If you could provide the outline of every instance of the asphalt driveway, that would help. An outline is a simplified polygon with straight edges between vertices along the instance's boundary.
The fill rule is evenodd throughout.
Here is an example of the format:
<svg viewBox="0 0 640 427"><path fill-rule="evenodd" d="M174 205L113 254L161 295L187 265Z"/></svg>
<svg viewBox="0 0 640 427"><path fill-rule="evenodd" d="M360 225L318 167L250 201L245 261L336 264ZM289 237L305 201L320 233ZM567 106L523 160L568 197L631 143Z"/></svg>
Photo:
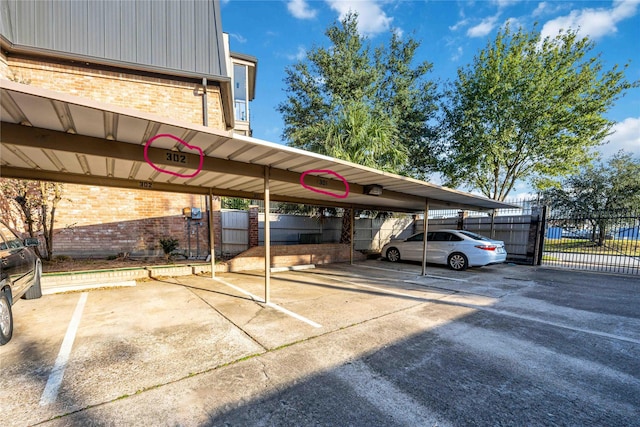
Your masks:
<svg viewBox="0 0 640 427"><path fill-rule="evenodd" d="M193 276L140 282L135 287L50 295L38 300L20 301L14 306L15 338L1 349L0 399L3 403L0 425L265 425L577 425L640 425L640 278L504 265L454 272L438 267L429 268L427 277L419 276L419 265L369 261L352 266L339 264L308 270L277 273L272 277L270 306L261 302L263 282L261 273L221 274L216 279Z"/></svg>

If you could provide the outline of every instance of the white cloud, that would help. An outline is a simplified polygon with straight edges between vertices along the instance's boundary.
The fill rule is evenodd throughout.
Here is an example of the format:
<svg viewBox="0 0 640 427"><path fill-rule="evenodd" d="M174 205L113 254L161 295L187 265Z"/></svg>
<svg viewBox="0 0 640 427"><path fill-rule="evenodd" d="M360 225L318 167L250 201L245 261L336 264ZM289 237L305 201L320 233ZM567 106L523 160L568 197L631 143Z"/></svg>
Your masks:
<svg viewBox="0 0 640 427"><path fill-rule="evenodd" d="M454 53L453 53L451 57L451 61L455 62L459 60L462 57L463 53L463 48L460 46L458 46Z"/></svg>
<svg viewBox="0 0 640 427"><path fill-rule="evenodd" d="M549 21L544 25L541 31L541 37L555 37L561 31L566 31L570 29L577 31L579 36L583 37L587 36L594 39L617 32L616 24L623 20L634 16L637 12L639 1L635 0L633 1L617 1L613 3L613 8L589 8L571 11L568 15L559 17Z"/></svg>
<svg viewBox="0 0 640 427"><path fill-rule="evenodd" d="M247 39L241 35L236 33L231 33L230 32L229 37L235 40L239 43L243 44L247 42Z"/></svg>
<svg viewBox="0 0 640 427"><path fill-rule="evenodd" d="M561 2L546 2L546 1L538 4L536 8L532 13L532 17L539 17L544 15L549 16L560 12L561 10L566 8L571 3Z"/></svg>
<svg viewBox="0 0 640 427"><path fill-rule="evenodd" d="M465 18L457 22L452 26L449 27L449 30L454 31L456 31L462 27L467 26L469 21L469 20Z"/></svg>
<svg viewBox="0 0 640 427"><path fill-rule="evenodd" d="M508 18L505 22L505 25L509 25L512 29L517 29L521 27L525 27L525 25L519 18L511 17L512 18Z"/></svg>
<svg viewBox="0 0 640 427"><path fill-rule="evenodd" d="M481 23L475 26L468 29L466 34L470 37L483 37L489 34L496 26L497 21L499 16L494 16L483 19Z"/></svg>
<svg viewBox="0 0 640 427"><path fill-rule="evenodd" d="M532 16L535 17L540 16L546 14L546 13L550 6L548 2L541 2L532 13Z"/></svg>
<svg viewBox="0 0 640 427"><path fill-rule="evenodd" d="M494 0L494 3L500 8L502 8L507 7L511 5L516 4L520 1L518 0Z"/></svg>
<svg viewBox="0 0 640 427"><path fill-rule="evenodd" d="M317 9L311 9L306 1L307 0L290 0L287 4L287 8L294 17L298 19L313 19L317 14Z"/></svg>
<svg viewBox="0 0 640 427"><path fill-rule="evenodd" d="M358 28L361 33L367 35L373 35L387 31L390 27L393 19L384 12L377 1L373 0L325 0L331 9L339 13L339 19L343 19L350 11L358 13Z"/></svg>
<svg viewBox="0 0 640 427"><path fill-rule="evenodd" d="M635 118L631 117L617 123L612 129L614 133L608 137L609 143L599 147L598 151L606 158L622 150L626 152L637 156L640 155L640 117Z"/></svg>
<svg viewBox="0 0 640 427"><path fill-rule="evenodd" d="M306 56L306 49L302 46L298 46L297 51L295 54L288 54L286 55L287 59L291 60L292 61L299 61L303 60Z"/></svg>

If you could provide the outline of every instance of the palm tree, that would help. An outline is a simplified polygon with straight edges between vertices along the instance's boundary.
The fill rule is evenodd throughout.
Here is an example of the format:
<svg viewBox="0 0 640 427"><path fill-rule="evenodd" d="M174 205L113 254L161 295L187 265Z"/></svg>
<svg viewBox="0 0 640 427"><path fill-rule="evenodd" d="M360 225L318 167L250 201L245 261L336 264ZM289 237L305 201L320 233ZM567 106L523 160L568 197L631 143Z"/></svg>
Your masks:
<svg viewBox="0 0 640 427"><path fill-rule="evenodd" d="M390 172L397 172L407 163L409 158L407 148L397 139L398 129L390 117L375 112L365 103L361 101L353 101L346 104L341 110L335 120L328 123L319 124L325 140L323 146L326 155L370 167ZM350 242L350 218L346 210L342 222L341 244Z"/></svg>
<svg viewBox="0 0 640 427"><path fill-rule="evenodd" d="M391 172L398 172L408 161L408 149L398 141L397 134L398 130L390 117L375 113L363 102L354 101L349 103L342 108L336 120L326 125L325 142L324 146L327 155L362 165Z"/></svg>

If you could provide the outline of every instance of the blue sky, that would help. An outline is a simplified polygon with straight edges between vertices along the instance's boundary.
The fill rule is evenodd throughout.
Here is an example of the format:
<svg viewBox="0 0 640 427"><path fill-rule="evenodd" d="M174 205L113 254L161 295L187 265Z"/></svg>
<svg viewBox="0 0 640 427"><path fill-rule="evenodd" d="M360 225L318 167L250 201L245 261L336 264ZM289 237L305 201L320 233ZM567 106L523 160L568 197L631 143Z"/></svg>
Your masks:
<svg viewBox="0 0 640 427"><path fill-rule="evenodd" d="M500 0L472 1L342 0L281 0L265 1L223 0L221 6L223 31L229 34L231 50L255 56L258 60L256 98L251 104L251 119L254 137L273 142L281 142L283 122L275 107L285 99L284 68L303 58L306 52L316 46L328 46L325 30L334 21L341 18L351 9L359 13L359 31L368 37L373 47L385 45L392 30L408 35L422 43L416 56L419 61L427 60L434 65L429 78L442 81L454 79L458 68L470 63L475 55L495 36L498 29L507 22L530 29L536 21L544 35L556 34L559 29L571 28L596 42L594 53L599 53L607 69L616 64L622 65L631 62L626 74L628 80L640 80L640 0L626 1L526 1ZM608 113L607 117L618 122L608 144L599 149L605 157L622 149L640 156L640 88L628 92Z"/></svg>

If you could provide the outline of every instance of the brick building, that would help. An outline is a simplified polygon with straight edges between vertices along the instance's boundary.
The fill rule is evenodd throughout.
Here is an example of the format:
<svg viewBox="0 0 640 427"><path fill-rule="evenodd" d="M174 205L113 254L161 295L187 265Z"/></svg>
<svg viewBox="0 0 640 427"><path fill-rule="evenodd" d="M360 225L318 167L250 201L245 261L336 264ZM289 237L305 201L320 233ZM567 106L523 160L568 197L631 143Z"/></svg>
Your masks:
<svg viewBox="0 0 640 427"><path fill-rule="evenodd" d="M184 1L89 0L31 1L0 0L0 78L183 121L250 136L249 103L254 97L257 60L250 56L229 51L228 37L222 32L219 1L188 0ZM56 214L54 253L81 257L116 255L120 253L147 256L161 253L158 240L163 237L178 238L181 249L193 256L208 253L208 211L219 211L219 206L210 207L206 197L193 195L131 189L64 184L64 193ZM203 212L203 221L186 221L182 213L184 207L197 208ZM70 134L78 124L69 123ZM106 139L117 140L119 136L111 134ZM104 116L105 126L111 118Z"/></svg>

